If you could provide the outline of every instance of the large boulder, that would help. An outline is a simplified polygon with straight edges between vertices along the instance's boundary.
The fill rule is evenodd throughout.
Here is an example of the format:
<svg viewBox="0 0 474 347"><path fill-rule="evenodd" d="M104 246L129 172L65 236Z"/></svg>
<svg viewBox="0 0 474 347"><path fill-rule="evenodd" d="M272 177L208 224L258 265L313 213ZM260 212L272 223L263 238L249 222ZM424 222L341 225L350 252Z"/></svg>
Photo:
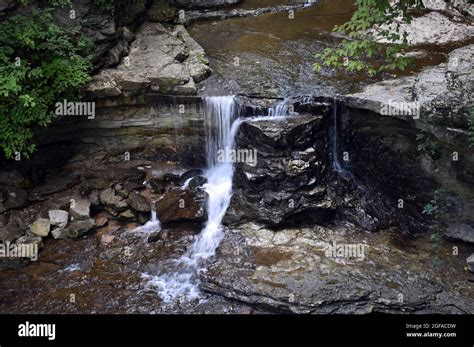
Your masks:
<svg viewBox="0 0 474 347"><path fill-rule="evenodd" d="M207 217L207 213L206 209L208 196L201 188L195 190L176 188L163 195L163 196L160 200L156 201L155 206L158 219L163 223L178 222L194 222L201 223L206 221Z"/></svg>
<svg viewBox="0 0 474 347"><path fill-rule="evenodd" d="M138 212L150 212L151 210L151 205L149 200L137 192L133 192L128 195L127 201L128 205Z"/></svg>
<svg viewBox="0 0 474 347"><path fill-rule="evenodd" d="M228 224L235 224L250 221L255 221L274 226L279 226L290 222L299 221L325 222L335 213L335 207L322 184L322 179L329 166L327 133L323 117L315 115L302 115L285 119L257 120L249 120L242 123L236 139L236 158L234 180L234 193L224 221ZM253 160L239 160L244 158L241 154L247 154Z"/></svg>
<svg viewBox="0 0 474 347"><path fill-rule="evenodd" d="M468 129L468 108L474 103L474 85L473 81L474 69L471 62L474 58L474 44L457 49L450 53L447 62L434 67L427 68L417 75L383 81L366 86L363 91L346 96L346 105L370 110L383 115L413 122L413 115L407 115L402 112L385 112L383 111L393 109L393 105L409 105L414 103L419 109L419 117L423 121L448 127L446 131L451 137L456 136L460 131Z"/></svg>
<svg viewBox="0 0 474 347"><path fill-rule="evenodd" d="M11 209L23 207L26 204L28 196L25 190L12 186L0 186L0 214Z"/></svg>
<svg viewBox="0 0 474 347"><path fill-rule="evenodd" d="M205 56L204 51L189 35L184 27L179 26L174 30L169 30L159 23L148 22L143 24L137 32L135 41L131 44L129 53L116 68L103 70L85 87L86 92L96 97L105 97L121 95L134 95L148 91L166 94L194 95L197 91L195 83L199 82L209 75L210 71L208 66L209 62Z"/></svg>
<svg viewBox="0 0 474 347"><path fill-rule="evenodd" d="M5 172L0 172L0 185L5 185L12 186L20 188L26 188L29 186L29 182L22 174L17 171L3 171Z"/></svg>

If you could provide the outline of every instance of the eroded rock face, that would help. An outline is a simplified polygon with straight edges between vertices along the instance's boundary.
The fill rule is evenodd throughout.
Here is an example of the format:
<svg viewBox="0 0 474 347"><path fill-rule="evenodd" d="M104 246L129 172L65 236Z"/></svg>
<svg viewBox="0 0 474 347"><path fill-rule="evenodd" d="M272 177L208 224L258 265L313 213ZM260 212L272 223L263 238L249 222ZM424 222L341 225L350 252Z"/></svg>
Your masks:
<svg viewBox="0 0 474 347"><path fill-rule="evenodd" d="M325 188L322 184L323 176L327 171L329 163L328 152L327 128L322 116L306 115L277 120L254 120L244 121L241 126L236 141L236 153L256 154L255 160L240 161L235 164L234 185L234 194L225 218L225 223L234 224L250 221L257 221L274 226L279 226L294 220L298 220L324 222L331 218L335 211L335 207Z"/></svg>
<svg viewBox="0 0 474 347"><path fill-rule="evenodd" d="M85 89L87 93L97 97L109 97L123 94L127 96L150 91L166 94L193 95L197 93L195 83L203 80L210 72L209 63L202 48L189 35L184 27L178 26L173 30L169 30L159 23L148 22L143 24L137 32L136 38L131 45L129 54L117 68L102 70Z"/></svg>
<svg viewBox="0 0 474 347"><path fill-rule="evenodd" d="M347 131L344 136L349 152L355 152L349 164L359 177L369 178L369 186L393 196L389 199L394 202L401 198L405 204L404 215L420 214L438 190L438 204L441 210L437 222L442 221L447 225L443 228L447 237L451 239L472 240L472 229L474 205L472 201L472 192L474 188L474 152L469 146L469 136L468 125L469 109L474 102L473 95L474 90L472 61L474 57L474 45L469 45L450 52L447 63L426 69L417 75L368 85L363 92L347 96L346 105L360 110L350 112L344 121ZM415 105L419 110L419 114L414 116L405 112L394 112L393 106ZM396 178L389 184L380 177ZM375 112L364 112L361 108ZM455 156L462 153L460 157Z"/></svg>
<svg viewBox="0 0 474 347"><path fill-rule="evenodd" d="M463 272L464 257L456 257L456 276L451 278L447 268L455 265L446 261L435 267L435 259L431 257L433 250L428 240L410 241L404 244L396 241L396 233L362 233L351 227L340 226L287 229L278 232L250 223L227 231L218 249L215 262L202 275L202 286L204 290L247 303L279 312L310 313L359 313L382 312L388 313L407 312L430 313L474 313L474 297ZM443 245L449 251L450 245Z"/></svg>
<svg viewBox="0 0 474 347"><path fill-rule="evenodd" d="M395 112L382 112L385 110L389 111L391 105L416 102L420 110L419 118L426 122L452 128L467 129L468 107L473 103L474 87L473 79L474 70L471 62L474 58L474 45L470 45L457 49L450 53L447 63L426 69L417 75L384 81L369 85L362 92L348 95L346 101L348 106L368 109L381 114L406 120L413 119L413 116ZM451 132L451 137L455 136L454 130L447 129L448 133Z"/></svg>

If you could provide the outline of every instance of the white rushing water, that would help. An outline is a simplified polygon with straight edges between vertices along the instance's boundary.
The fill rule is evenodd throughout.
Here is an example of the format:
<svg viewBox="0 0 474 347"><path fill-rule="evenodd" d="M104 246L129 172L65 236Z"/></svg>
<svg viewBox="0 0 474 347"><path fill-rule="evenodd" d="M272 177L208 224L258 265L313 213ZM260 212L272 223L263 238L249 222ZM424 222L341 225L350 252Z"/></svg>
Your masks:
<svg viewBox="0 0 474 347"><path fill-rule="evenodd" d="M207 205L208 219L203 230L196 238L193 244L183 256L172 263L173 271L156 276L146 274L142 275L148 281L148 285L154 288L165 302L171 302L183 296L189 299L199 298L199 283L198 274L205 269L206 260L214 255L217 248L224 235L221 223L230 204L232 193L232 182L234 169L232 161L218 162L218 154L220 150L229 151L234 148L234 140L242 120L234 115L238 114L233 96L221 96L217 97L207 97L204 102L206 137L206 151L208 168L205 173L208 181L203 187L209 196ZM269 110L267 116L280 117L288 111L287 101L278 104Z"/></svg>
<svg viewBox="0 0 474 347"><path fill-rule="evenodd" d="M149 233L160 231L161 229L161 224L158 218L157 219L157 215L154 202L152 202L151 207L151 219L145 224L144 225L137 228L136 231L139 232L146 234L151 234Z"/></svg>

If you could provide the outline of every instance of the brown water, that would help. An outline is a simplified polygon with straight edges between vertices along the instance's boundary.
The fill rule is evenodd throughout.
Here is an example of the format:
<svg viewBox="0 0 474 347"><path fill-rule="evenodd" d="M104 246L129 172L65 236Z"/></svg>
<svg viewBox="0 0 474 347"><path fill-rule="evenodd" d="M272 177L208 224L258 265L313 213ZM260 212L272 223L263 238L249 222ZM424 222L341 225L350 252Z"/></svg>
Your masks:
<svg viewBox="0 0 474 347"><path fill-rule="evenodd" d="M418 47L411 50L420 50L424 53L419 57L414 59L409 69L391 74L384 74L372 79L365 75L359 75L323 68L321 74L317 74L311 69L315 61L314 54L328 47L333 47L341 41L342 37L331 29L349 20L355 8L352 0L322 0L312 6L296 11L292 20L287 12L271 13L255 17L234 18L221 21L199 22L192 25L189 29L192 36L203 46L210 57L213 76L201 86L201 93L214 95L241 92L274 96L285 96L303 94L334 95L358 90L363 83L371 83L375 81L418 72L424 67L438 64L446 60L446 53L463 44L442 47L432 46ZM292 5L298 2L288 0L247 0L237 8L252 9L280 5Z"/></svg>

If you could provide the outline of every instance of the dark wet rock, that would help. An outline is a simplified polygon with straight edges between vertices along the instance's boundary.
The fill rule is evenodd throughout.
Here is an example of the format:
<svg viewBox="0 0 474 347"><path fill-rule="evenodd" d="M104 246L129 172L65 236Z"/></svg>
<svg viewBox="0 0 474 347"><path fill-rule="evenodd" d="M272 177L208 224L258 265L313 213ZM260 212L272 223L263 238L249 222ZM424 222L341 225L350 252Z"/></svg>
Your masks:
<svg viewBox="0 0 474 347"><path fill-rule="evenodd" d="M322 116L302 115L278 120L267 120L243 121L236 139L236 150L256 152L256 158L235 163L234 190L230 208L227 212L225 222L229 224L236 224L248 221L257 221L274 226L278 226L292 222L309 222L324 223L331 219L335 212L335 205L328 194L325 188L321 186L324 175L329 167L327 132Z"/></svg>
<svg viewBox="0 0 474 347"><path fill-rule="evenodd" d="M148 222L151 219L150 214L151 213L139 212L137 214L137 219L139 223L143 225L144 224Z"/></svg>
<svg viewBox="0 0 474 347"><path fill-rule="evenodd" d="M71 202L69 211L71 215L71 219L74 220L78 220L89 219L90 213L90 208L91 204L89 200L85 199L73 199L73 201Z"/></svg>
<svg viewBox="0 0 474 347"><path fill-rule="evenodd" d="M15 222L11 221L9 223L5 225L0 227L0 241L4 243L7 242L11 242L17 239L25 234L25 230L21 229Z"/></svg>
<svg viewBox="0 0 474 347"><path fill-rule="evenodd" d="M115 189L118 194L119 195L123 198L126 199L132 191L137 190L143 189L144 188L143 184L137 182L133 182L129 181L129 182L122 183L115 186Z"/></svg>
<svg viewBox="0 0 474 347"><path fill-rule="evenodd" d="M22 174L17 171L3 171L5 172L0 172L0 185L5 185L12 186L20 188L28 188L30 184L30 183Z"/></svg>
<svg viewBox="0 0 474 347"><path fill-rule="evenodd" d="M126 200L119 196L115 194L115 190L113 188L109 188L101 192L99 197L102 204L104 204L113 215L117 215L117 214L126 210L128 206Z"/></svg>
<svg viewBox="0 0 474 347"><path fill-rule="evenodd" d="M469 271L474 273L474 254L471 254L466 260L466 261L468 268Z"/></svg>
<svg viewBox="0 0 474 347"><path fill-rule="evenodd" d="M447 230L445 231L444 236L449 239L454 240L466 242L470 243L474 243L474 227L471 225L463 224L459 224L455 223L448 226Z"/></svg>
<svg viewBox="0 0 474 347"><path fill-rule="evenodd" d="M192 190L194 190L200 187L203 187L208 181L207 177L206 177L202 175L198 175L198 176L192 178L189 182L188 187Z"/></svg>
<svg viewBox="0 0 474 347"><path fill-rule="evenodd" d="M176 6L186 8L208 8L213 7L233 5L237 4L242 1L240 0L172 0L172 3Z"/></svg>
<svg viewBox="0 0 474 347"><path fill-rule="evenodd" d="M0 12L14 7L16 5L17 5L15 0L1 0L0 3Z"/></svg>
<svg viewBox="0 0 474 347"><path fill-rule="evenodd" d="M208 196L203 190L199 189L194 190L187 189L175 188L163 196L160 200L156 201L155 206L158 218L162 223L179 222L196 222L201 223L206 221L207 217L206 207Z"/></svg>
<svg viewBox="0 0 474 347"><path fill-rule="evenodd" d="M78 238L91 231L96 227L94 219L86 219L82 220L77 220L70 222L69 226L61 231L61 235L67 235L68 238Z"/></svg>
<svg viewBox="0 0 474 347"><path fill-rule="evenodd" d="M278 5L265 7L261 7L254 9L244 9L240 8L224 9L212 9L203 11L198 9L194 10L187 11L184 19L184 24L189 24L201 20L209 21L212 20L221 20L233 18L248 17L254 17L272 13L285 12L301 9L306 5L300 2L295 2L295 4L285 5ZM182 23L183 21L179 21Z"/></svg>
<svg viewBox="0 0 474 347"><path fill-rule="evenodd" d="M278 312L334 314L375 313L472 313L474 309L474 297L469 289L470 284L465 281L461 264L464 259L454 258L456 265L445 263L438 265L430 256L432 250L426 237L407 249L390 243L390 233L362 233L351 228L339 227L324 228L320 227L289 229L275 232L255 224L245 224L236 229L227 230L217 252L214 263L201 276L203 290ZM456 275L450 276L448 269L457 265ZM338 251L351 246L352 253ZM445 243L443 250L449 251L450 245Z"/></svg>
<svg viewBox="0 0 474 347"><path fill-rule="evenodd" d="M33 223L34 219L34 217L24 210L13 210L9 211L9 216L10 222L13 222L17 224L21 229L25 231L29 230L29 226Z"/></svg>
<svg viewBox="0 0 474 347"><path fill-rule="evenodd" d="M150 233L150 234L147 239L148 244L149 243L153 243L158 241L161 240L161 231L157 231Z"/></svg>
<svg viewBox="0 0 474 347"><path fill-rule="evenodd" d="M8 221L8 215L6 214L0 214L0 227L5 227L3 226L7 225Z"/></svg>
<svg viewBox="0 0 474 347"><path fill-rule="evenodd" d="M176 8L170 5L169 1L158 0L160 1L154 1L152 5L147 12L148 20L154 22L163 22L172 21L176 13Z"/></svg>
<svg viewBox="0 0 474 347"><path fill-rule="evenodd" d="M102 190L108 188L112 182L108 179L98 177L100 178L89 178L82 183L82 190L84 194L88 194L89 193L93 190Z"/></svg>
<svg viewBox="0 0 474 347"><path fill-rule="evenodd" d="M155 178L151 178L149 181L150 184L153 190L157 193L164 193L166 189L167 184L164 180Z"/></svg>
<svg viewBox="0 0 474 347"><path fill-rule="evenodd" d="M61 210L51 210L48 212L50 223L53 226L63 228L67 225L69 218L69 214L67 211Z"/></svg>
<svg viewBox="0 0 474 347"><path fill-rule="evenodd" d="M30 228L32 233L38 236L45 237L49 235L50 229L50 220L45 218L38 218L31 226Z"/></svg>
<svg viewBox="0 0 474 347"><path fill-rule="evenodd" d="M347 154L347 160L341 160L341 164L349 174L348 183L354 187L352 196L345 197L347 184L335 188L338 195L343 197L347 212L356 220L373 225L374 229L382 229L392 226L398 226L404 231L418 232L426 230L426 224L432 220L422 213L424 206L433 198L434 192L440 187L431 173L426 171L417 149L416 138L418 131L412 127L410 123L396 118L386 117L362 110L351 110L346 113L339 114L341 125L338 147L340 152ZM366 212L360 214L361 210Z"/></svg>
<svg viewBox="0 0 474 347"><path fill-rule="evenodd" d="M12 186L0 186L0 214L11 209L23 207L27 202L28 195L25 190Z"/></svg>
<svg viewBox="0 0 474 347"><path fill-rule="evenodd" d="M98 190L94 190L89 194L88 199L90 202L92 207L96 208L100 206L101 202L100 201L100 193Z"/></svg>
<svg viewBox="0 0 474 347"><path fill-rule="evenodd" d="M122 212L118 215L117 219L122 222L131 222L136 220L137 219L134 213L130 210L125 210L127 211Z"/></svg>
<svg viewBox="0 0 474 347"><path fill-rule="evenodd" d="M149 200L145 197L141 195L137 192L131 192L128 197L127 200L128 205L138 212L150 212L151 210L151 204Z"/></svg>
<svg viewBox="0 0 474 347"><path fill-rule="evenodd" d="M191 169L182 174L179 178L178 184L181 185L182 185L189 179L203 174L203 171L200 169Z"/></svg>
<svg viewBox="0 0 474 347"><path fill-rule="evenodd" d="M76 176L65 173L61 175L56 177L51 177L47 179L46 183L40 185L32 189L29 195L28 199L31 201L40 201L44 200L47 195L50 195L55 193L62 192L71 188L80 183L80 178Z"/></svg>
<svg viewBox="0 0 474 347"><path fill-rule="evenodd" d="M151 186L156 193L163 193L174 187L179 186L181 186L183 182L185 181L180 178L183 177L179 175L174 173L163 173L165 174L158 176L160 177L154 177L149 180L149 182Z"/></svg>

